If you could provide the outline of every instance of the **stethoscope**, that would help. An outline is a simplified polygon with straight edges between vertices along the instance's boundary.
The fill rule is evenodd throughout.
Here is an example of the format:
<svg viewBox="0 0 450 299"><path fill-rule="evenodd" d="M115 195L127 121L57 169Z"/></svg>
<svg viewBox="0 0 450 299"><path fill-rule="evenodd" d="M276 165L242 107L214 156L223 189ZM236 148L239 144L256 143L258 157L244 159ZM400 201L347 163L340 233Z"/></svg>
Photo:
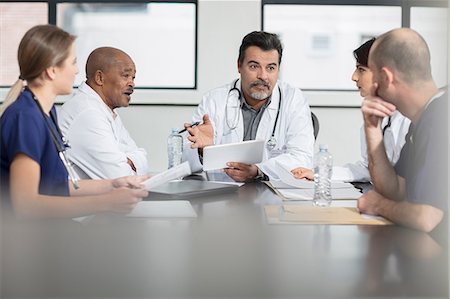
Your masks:
<svg viewBox="0 0 450 299"><path fill-rule="evenodd" d="M231 126L228 119L228 105L230 94L234 91L236 91L238 95L238 99L241 103L238 107L238 109L241 109L243 104L241 91L237 87L237 83L240 79L236 79L234 82L233 87L228 91L225 110L225 117L227 126L231 130L235 130L238 126L240 114L238 110L235 116ZM277 112L274 125L271 136L266 144L266 148L270 151L276 148L277 142L275 137L275 133L281 108L281 102L282 96L281 89L278 85L279 96L279 100Z"/></svg>
<svg viewBox="0 0 450 299"><path fill-rule="evenodd" d="M383 127L382 131L382 135L384 136L386 131L391 127L391 120L392 122L391 117L390 115L388 118L388 123Z"/></svg>
<svg viewBox="0 0 450 299"><path fill-rule="evenodd" d="M72 164L68 158L67 159L66 150L68 148L70 148L70 144L62 134L55 117L50 109L49 113L52 120L56 128L57 132L55 132L53 128L49 123L45 113L42 107L37 98L31 90L27 87L24 88L30 92L40 111L51 134L50 134L53 142L55 145L58 152L60 158L63 163L64 167L65 167L74 188L75 189L79 189L78 181L79 181L78 177L73 168ZM60 138L57 137L59 133Z"/></svg>

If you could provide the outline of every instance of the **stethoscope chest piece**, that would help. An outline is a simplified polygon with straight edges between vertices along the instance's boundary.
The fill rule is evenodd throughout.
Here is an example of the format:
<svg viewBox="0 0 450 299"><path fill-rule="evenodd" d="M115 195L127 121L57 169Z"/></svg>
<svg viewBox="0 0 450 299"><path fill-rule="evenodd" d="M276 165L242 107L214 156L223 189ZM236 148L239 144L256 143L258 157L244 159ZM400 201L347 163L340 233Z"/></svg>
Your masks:
<svg viewBox="0 0 450 299"><path fill-rule="evenodd" d="M269 140L268 140L266 144L266 148L269 152L275 149L276 145L276 138L273 136L271 136Z"/></svg>

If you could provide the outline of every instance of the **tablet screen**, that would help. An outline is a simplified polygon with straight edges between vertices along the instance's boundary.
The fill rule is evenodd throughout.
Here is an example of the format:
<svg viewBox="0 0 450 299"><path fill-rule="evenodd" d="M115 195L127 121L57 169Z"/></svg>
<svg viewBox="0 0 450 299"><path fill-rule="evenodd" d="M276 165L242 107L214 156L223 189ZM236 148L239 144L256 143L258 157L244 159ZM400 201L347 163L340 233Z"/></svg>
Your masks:
<svg viewBox="0 0 450 299"><path fill-rule="evenodd" d="M208 146L203 149L203 170L206 171L218 169L227 168L226 162L237 162L249 164L261 163L263 158L264 144L264 140L250 140L236 143Z"/></svg>

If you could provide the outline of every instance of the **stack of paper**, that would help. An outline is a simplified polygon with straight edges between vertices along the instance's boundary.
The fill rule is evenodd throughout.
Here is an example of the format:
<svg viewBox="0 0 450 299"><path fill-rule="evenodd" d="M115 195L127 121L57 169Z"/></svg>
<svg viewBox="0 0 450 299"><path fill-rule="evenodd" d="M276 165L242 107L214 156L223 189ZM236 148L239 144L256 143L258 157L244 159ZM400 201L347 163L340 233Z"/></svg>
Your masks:
<svg viewBox="0 0 450 299"><path fill-rule="evenodd" d="M265 206L265 211L268 223L273 224L342 224L340 225L349 224L382 225L392 224L391 222L381 217L372 216L361 214L358 212L356 208L346 207L326 207L328 208L302 205L287 205L279 206L272 205L268 206Z"/></svg>
<svg viewBox="0 0 450 299"><path fill-rule="evenodd" d="M283 200L312 200L314 195L314 182L303 179L296 179L291 172L287 170L280 165L278 165L278 173L280 177L281 181L271 181L266 184L273 189ZM332 181L331 186L331 191L332 199L358 199L362 194L352 184L339 181Z"/></svg>
<svg viewBox="0 0 450 299"><path fill-rule="evenodd" d="M178 179L191 174L191 170L190 166L188 162L185 162L181 164L173 167L163 172L157 174L148 179L144 182L145 188L146 190L150 191L154 188L159 186L165 183L173 180Z"/></svg>
<svg viewBox="0 0 450 299"><path fill-rule="evenodd" d="M276 194L280 196L284 200L312 200L314 195L314 188L293 188L289 186L288 188L280 187L280 183L268 182L266 184L273 189ZM332 199L337 200L351 200L358 199L362 195L359 190L350 185L350 187L342 188L332 188L331 191Z"/></svg>

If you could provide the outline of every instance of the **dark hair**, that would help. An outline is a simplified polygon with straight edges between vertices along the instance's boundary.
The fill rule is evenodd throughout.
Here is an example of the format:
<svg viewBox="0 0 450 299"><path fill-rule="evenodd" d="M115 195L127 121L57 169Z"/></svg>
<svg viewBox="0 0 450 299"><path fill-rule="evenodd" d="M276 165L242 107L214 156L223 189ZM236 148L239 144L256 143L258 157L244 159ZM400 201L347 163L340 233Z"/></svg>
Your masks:
<svg viewBox="0 0 450 299"><path fill-rule="evenodd" d="M372 46L375 40L375 37L374 37L364 43L352 52L358 64L368 67L368 60L370 49Z"/></svg>
<svg viewBox="0 0 450 299"><path fill-rule="evenodd" d="M277 50L279 55L279 59L278 63L281 64L281 61L283 49L281 42L278 35L262 31L253 31L245 36L242 41L241 45L239 49L239 55L238 60L241 65L244 61L245 55L245 50L251 46L255 46L265 51L273 50Z"/></svg>

